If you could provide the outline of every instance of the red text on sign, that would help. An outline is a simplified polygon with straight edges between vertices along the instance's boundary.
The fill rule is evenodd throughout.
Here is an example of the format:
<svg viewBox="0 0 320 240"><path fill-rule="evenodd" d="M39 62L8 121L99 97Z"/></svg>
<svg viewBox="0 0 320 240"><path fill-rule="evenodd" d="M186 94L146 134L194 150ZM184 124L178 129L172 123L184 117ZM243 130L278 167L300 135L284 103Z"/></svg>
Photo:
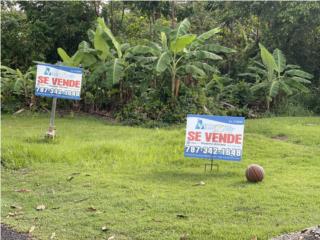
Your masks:
<svg viewBox="0 0 320 240"><path fill-rule="evenodd" d="M50 77L39 76L38 79L38 83L48 84L49 78Z"/></svg>
<svg viewBox="0 0 320 240"><path fill-rule="evenodd" d="M52 78L52 81L53 85L56 85L68 87L73 87L80 88L80 81L76 80L72 80L57 78Z"/></svg>
<svg viewBox="0 0 320 240"><path fill-rule="evenodd" d="M201 141L201 132L197 132L191 131L189 132L188 133L188 140L191 141Z"/></svg>
<svg viewBox="0 0 320 240"><path fill-rule="evenodd" d="M241 134L236 134L218 133L210 133L206 132L205 134L206 142L213 142L224 143L228 143L241 144L242 136Z"/></svg>

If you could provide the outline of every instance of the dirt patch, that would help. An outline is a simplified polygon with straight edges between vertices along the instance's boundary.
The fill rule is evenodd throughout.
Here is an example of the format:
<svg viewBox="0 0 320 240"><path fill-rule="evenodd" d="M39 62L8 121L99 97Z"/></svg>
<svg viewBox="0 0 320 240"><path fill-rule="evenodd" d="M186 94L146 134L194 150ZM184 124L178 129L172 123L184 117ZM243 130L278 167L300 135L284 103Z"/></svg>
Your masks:
<svg viewBox="0 0 320 240"><path fill-rule="evenodd" d="M278 237L273 238L270 240L320 240L320 225L316 227L307 228L299 232L286 234L282 235Z"/></svg>
<svg viewBox="0 0 320 240"><path fill-rule="evenodd" d="M288 136L284 134L279 134L271 137L273 138L271 139L274 139L284 141L288 140Z"/></svg>
<svg viewBox="0 0 320 240"><path fill-rule="evenodd" d="M28 234L24 233L20 233L16 231L5 225L1 224L1 239L8 240L29 240L33 239L29 237Z"/></svg>

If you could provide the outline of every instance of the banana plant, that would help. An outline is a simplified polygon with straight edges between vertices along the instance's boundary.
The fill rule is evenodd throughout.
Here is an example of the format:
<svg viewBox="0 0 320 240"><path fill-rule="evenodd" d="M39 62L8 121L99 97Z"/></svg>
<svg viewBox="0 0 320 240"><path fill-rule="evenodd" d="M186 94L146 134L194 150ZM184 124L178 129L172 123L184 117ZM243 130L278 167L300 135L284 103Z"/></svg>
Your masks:
<svg viewBox="0 0 320 240"><path fill-rule="evenodd" d="M1 97L2 101L3 101L7 100L5 99L8 93L10 94L13 93L17 96L19 97L23 97L27 106L30 106L33 100L34 94L34 86L35 76L36 72L34 67L30 67L25 73L22 72L18 69L13 69L9 67L5 66L0 66L1 72Z"/></svg>
<svg viewBox="0 0 320 240"><path fill-rule="evenodd" d="M234 50L218 45L220 44L212 43L206 44L208 40L215 36L220 30L219 28L215 28L198 36L194 34L189 33L190 23L188 19L184 19L175 29L160 33L160 43L152 42L145 46L136 46L136 48L131 49L133 54L145 56L141 59L154 64L153 66L157 74L169 73L171 78L171 94L173 98L178 97L182 79L189 75L196 79L201 79L205 78L212 73L218 71L215 66L216 60L222 60L222 57L216 53L229 53L234 52Z"/></svg>
<svg viewBox="0 0 320 240"><path fill-rule="evenodd" d="M103 18L98 18L95 31L89 29L88 34L91 43L84 41L80 43L77 51L73 56L69 56L62 48L58 48L58 53L65 65L72 66L82 66L86 71L87 75L84 86L91 95L100 96L106 96L108 90L115 86L118 86L118 90L112 93L119 93L121 101L124 85L129 71L132 66L130 63L129 59L131 55L126 53L130 46L126 43L124 44L120 44L106 25ZM101 102L103 102L102 97L100 97Z"/></svg>
<svg viewBox="0 0 320 240"><path fill-rule="evenodd" d="M133 84L128 80L132 78L132 73L136 73L135 68L138 66L142 66L146 67L154 58L142 55L140 52L145 50L142 46L138 45L131 48L128 43L120 44L106 25L103 18L97 18L96 30L88 30L88 35L90 42L82 41L79 45L78 50L74 55L70 56L61 48L58 48L58 53L65 65L72 66L81 66L86 70L86 74L84 86L91 97L95 95L95 99L101 103L105 101L104 97L111 93L114 94L119 93L121 101L125 101L128 95L129 88L134 88ZM114 87L112 91L108 91L113 87Z"/></svg>
<svg viewBox="0 0 320 240"><path fill-rule="evenodd" d="M97 18L97 25L95 31L91 30L88 31L89 38L92 43L92 47L89 42L83 41L79 44L77 52L73 56L69 56L63 48L58 48L58 53L64 64L68 66L81 66L90 71L93 75L97 75L98 73L103 74L108 86L110 86L120 83L118 82L122 79L125 68L126 63L122 53L122 46L116 39L110 30L106 25L103 18Z"/></svg>
<svg viewBox="0 0 320 240"><path fill-rule="evenodd" d="M262 91L265 95L266 107L268 111L270 108L270 103L277 97L281 95L287 96L291 95L295 92L307 92L310 90L303 84L309 84L311 79L313 78L313 75L302 70L300 66L286 63L286 59L284 55L280 49L276 49L271 53L261 44L259 44L260 52L262 63L258 61L252 61L252 64L248 68L249 72L241 74L238 76L249 77L253 77L256 81L251 88L252 92Z"/></svg>

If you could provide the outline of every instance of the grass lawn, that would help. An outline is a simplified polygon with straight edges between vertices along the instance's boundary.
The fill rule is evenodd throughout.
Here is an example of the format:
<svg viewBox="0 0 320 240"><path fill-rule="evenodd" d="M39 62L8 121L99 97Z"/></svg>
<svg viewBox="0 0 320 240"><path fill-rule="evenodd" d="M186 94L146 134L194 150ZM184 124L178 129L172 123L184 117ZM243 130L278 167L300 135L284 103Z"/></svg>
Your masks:
<svg viewBox="0 0 320 240"><path fill-rule="evenodd" d="M253 238L266 239L284 232L293 231L320 223L320 117L296 118L277 118L246 121L245 133L244 158L240 163L219 161L220 172L204 172L204 160L183 158L183 150L185 133L184 126L162 129L148 129L113 125L104 121L88 117L71 117L57 118L56 123L58 136L56 140L50 143L41 139L48 128L49 116L25 116L15 117L4 115L2 119L2 162L7 168L2 167L1 221L20 231L27 231L35 225L32 235L39 239L48 239L55 232L55 239L77 240L82 239L106 239L114 235L116 239L179 239L184 234L189 234L189 239L248 240ZM250 184L245 181L244 172L247 165L256 163L265 167L266 179L260 184ZM47 208L42 211L34 210L38 204L44 204ZM201 181L205 181L205 186L192 186ZM18 205L23 209L12 209L11 205ZM31 192L16 192L20 189L27 189ZM106 232L101 230L101 226L107 226ZM283 140L272 138L277 136Z"/></svg>

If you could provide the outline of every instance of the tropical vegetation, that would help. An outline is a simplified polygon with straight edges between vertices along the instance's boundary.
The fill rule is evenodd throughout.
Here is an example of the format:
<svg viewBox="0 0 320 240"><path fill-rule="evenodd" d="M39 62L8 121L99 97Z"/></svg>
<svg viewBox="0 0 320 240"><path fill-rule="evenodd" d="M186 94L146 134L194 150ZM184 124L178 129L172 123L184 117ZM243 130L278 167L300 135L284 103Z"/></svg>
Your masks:
<svg viewBox="0 0 320 240"><path fill-rule="evenodd" d="M57 2L17 2L3 1L2 6L2 17L1 96L3 112L15 112L22 109L37 111L50 110L50 99L34 97L35 66L37 62L58 63L68 66L81 66L84 70L84 74L80 101L59 100L58 110L79 111L108 116L129 124L166 124L184 121L186 113L241 115L252 117L277 114L292 115L316 114L320 112L319 61L320 57L319 40L320 4L316 2L253 2L236 3L220 2L124 2L66 2L63 6ZM42 14L43 10L51 15ZM16 44L20 46L17 52Z"/></svg>

